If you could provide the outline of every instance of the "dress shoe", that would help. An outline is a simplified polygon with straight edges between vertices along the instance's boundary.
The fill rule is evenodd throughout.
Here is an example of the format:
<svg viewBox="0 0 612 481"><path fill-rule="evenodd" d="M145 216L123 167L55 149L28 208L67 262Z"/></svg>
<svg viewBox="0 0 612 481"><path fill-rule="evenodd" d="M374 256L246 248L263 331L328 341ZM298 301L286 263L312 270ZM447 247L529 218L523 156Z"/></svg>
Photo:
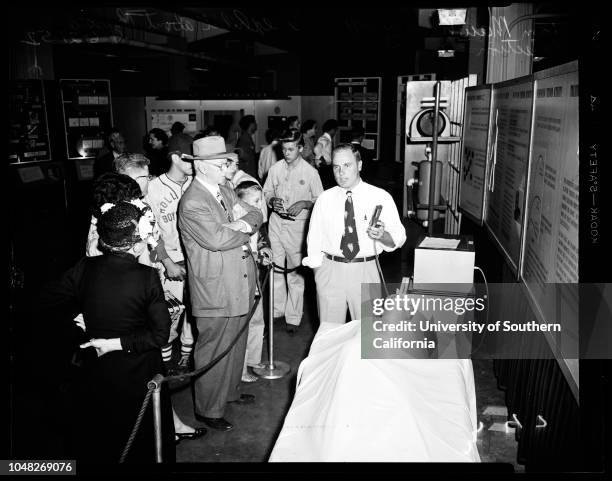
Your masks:
<svg viewBox="0 0 612 481"><path fill-rule="evenodd" d="M233 425L223 418L212 418L201 416L196 413L195 418L199 421L204 422L207 426L213 429L221 431L228 431L233 429Z"/></svg>
<svg viewBox="0 0 612 481"><path fill-rule="evenodd" d="M176 444L183 440L191 440L199 438L207 434L207 429L203 427L199 428L195 428L195 431L187 433L175 433Z"/></svg>
<svg viewBox="0 0 612 481"><path fill-rule="evenodd" d="M250 404L254 403L255 399L255 396L250 394L241 394L239 399L232 401L228 401L229 403L240 404Z"/></svg>

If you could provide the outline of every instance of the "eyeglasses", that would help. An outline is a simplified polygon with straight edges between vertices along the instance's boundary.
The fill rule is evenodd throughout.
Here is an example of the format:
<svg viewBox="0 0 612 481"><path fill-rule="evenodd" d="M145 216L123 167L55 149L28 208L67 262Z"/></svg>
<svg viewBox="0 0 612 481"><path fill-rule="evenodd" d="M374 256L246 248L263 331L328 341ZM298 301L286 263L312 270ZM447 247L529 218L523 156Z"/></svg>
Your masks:
<svg viewBox="0 0 612 481"><path fill-rule="evenodd" d="M149 181L153 180L156 177L153 175L141 175L136 177L135 180L143 178L145 178Z"/></svg>

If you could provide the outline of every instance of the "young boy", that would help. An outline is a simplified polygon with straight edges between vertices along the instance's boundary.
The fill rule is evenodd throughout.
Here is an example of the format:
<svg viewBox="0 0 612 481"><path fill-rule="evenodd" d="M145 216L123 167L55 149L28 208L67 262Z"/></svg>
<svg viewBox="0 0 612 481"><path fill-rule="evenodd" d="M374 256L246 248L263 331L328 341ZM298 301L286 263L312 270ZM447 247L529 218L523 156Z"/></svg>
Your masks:
<svg viewBox="0 0 612 481"><path fill-rule="evenodd" d="M263 342L264 326L263 309L261 299L249 323L246 353L242 377L242 382L253 382L257 380L257 376L249 373L247 367L259 367L261 360ZM238 197L249 205L262 209L263 201L262 187L256 182L247 180L242 182L236 186L235 191ZM269 265L271 261L272 255L268 240L263 227L259 231L252 234L250 245L254 257L257 261L258 253L263 254L263 265ZM246 214L245 209L237 203L233 210L234 218L239 218Z"/></svg>
<svg viewBox="0 0 612 481"><path fill-rule="evenodd" d="M263 189L265 198L274 211L269 219L269 236L275 265L285 267L285 262L291 271L287 273L286 282L283 273L274 273L274 317L285 317L287 332L291 335L295 334L301 322L303 311L304 279L302 274L293 269L300 267L303 259L308 221L315 201L323 191L320 177L316 169L301 157L304 143L301 133L297 130L291 130L284 133L280 140L284 158L275 163L270 169Z"/></svg>

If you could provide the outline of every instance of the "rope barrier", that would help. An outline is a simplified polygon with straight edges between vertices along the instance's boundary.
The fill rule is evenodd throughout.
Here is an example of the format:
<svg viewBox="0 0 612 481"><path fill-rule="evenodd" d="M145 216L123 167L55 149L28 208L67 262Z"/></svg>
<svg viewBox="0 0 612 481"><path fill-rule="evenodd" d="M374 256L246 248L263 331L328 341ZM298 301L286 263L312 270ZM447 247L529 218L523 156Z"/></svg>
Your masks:
<svg viewBox="0 0 612 481"><path fill-rule="evenodd" d="M290 273L296 270L302 266L299 265L291 269L279 266L277 264L273 263L272 264L274 267L274 272L281 273Z"/></svg>
<svg viewBox="0 0 612 481"><path fill-rule="evenodd" d="M145 412L151 397L153 389L149 388L147 392L136 421L134 426L122 453L120 458L119 463L123 463L124 462L137 434Z"/></svg>

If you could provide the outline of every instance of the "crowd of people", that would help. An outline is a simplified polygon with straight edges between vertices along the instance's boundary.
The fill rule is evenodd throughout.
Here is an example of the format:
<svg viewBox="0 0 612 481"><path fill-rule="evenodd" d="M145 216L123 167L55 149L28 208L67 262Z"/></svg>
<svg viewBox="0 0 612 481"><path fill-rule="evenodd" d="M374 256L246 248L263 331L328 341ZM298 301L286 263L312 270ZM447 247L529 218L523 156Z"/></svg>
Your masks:
<svg viewBox="0 0 612 481"><path fill-rule="evenodd" d="M145 155L127 152L125 138L117 131L110 132L108 152L96 160L91 223L85 246L86 257L45 292L45 305L63 312L83 330L87 377L81 391L87 411L97 413L96 429L78 443L82 459L116 463L129 436L150 380L157 374L205 367L223 351L228 353L194 381L195 418L214 430L227 431L234 427L225 417L227 403L252 404L255 396L241 392L241 382L250 383L259 379L249 369L260 367L265 325L259 289L260 266L274 264L285 273L274 273L274 318L284 318L288 334L296 334L303 316L304 282L303 265L314 269L320 322L345 322L347 305L352 319L359 319L361 282L380 282L374 258L381 252L400 248L407 237L391 194L360 179L368 154L361 146L364 131L355 129L352 143L332 145L339 124L333 119L324 122L322 135L316 140L317 123L291 116L283 132L270 129L266 132L267 145L257 156L253 135L257 128L254 116L244 115L239 123L241 132L234 144L226 141L213 126L190 137L179 122L172 126L170 137L158 127L147 133ZM174 460L172 433L175 443L204 436L207 428L189 426L174 412L167 389L163 389L164 460ZM152 431L144 422L127 459L134 461L153 462ZM176 338L180 343L178 366L171 363ZM383 206L379 219L371 218L376 205ZM247 335L238 336L248 323Z"/></svg>

